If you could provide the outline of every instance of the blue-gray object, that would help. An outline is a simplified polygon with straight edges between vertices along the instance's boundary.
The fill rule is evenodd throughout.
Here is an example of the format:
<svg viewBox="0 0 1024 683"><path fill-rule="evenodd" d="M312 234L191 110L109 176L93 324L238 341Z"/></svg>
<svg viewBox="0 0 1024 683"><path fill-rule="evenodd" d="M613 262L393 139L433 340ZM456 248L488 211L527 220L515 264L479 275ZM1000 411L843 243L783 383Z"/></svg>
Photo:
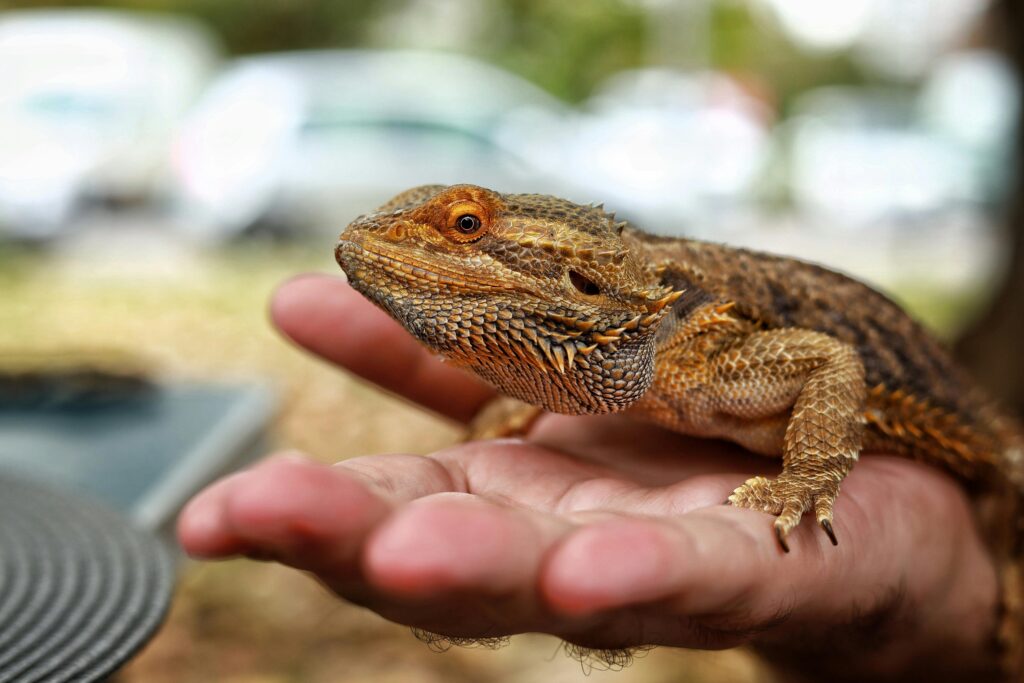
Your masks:
<svg viewBox="0 0 1024 683"><path fill-rule="evenodd" d="M40 390L38 384L20 381L17 399L0 402L0 470L77 491L101 499L146 529L166 528L187 499L216 476L262 453L264 432L275 408L272 393L265 386L194 386L119 385L113 395L94 392L90 381L87 390L76 389L81 384L65 383L61 391ZM117 392L128 392L130 399L116 400Z"/></svg>

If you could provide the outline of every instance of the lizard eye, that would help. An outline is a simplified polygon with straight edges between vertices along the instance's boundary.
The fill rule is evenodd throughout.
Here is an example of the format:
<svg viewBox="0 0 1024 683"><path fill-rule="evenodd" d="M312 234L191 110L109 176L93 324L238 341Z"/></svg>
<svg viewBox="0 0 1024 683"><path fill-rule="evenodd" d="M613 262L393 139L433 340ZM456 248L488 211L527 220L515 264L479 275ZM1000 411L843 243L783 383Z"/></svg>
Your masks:
<svg viewBox="0 0 1024 683"><path fill-rule="evenodd" d="M457 243L463 244L473 242L485 235L490 225L491 215L485 207L475 201L463 200L455 202L449 206L445 221L439 228L445 236Z"/></svg>
<svg viewBox="0 0 1024 683"><path fill-rule="evenodd" d="M596 283L574 270L569 270L569 276L570 282L580 293L591 296L600 294L600 288Z"/></svg>
<svg viewBox="0 0 1024 683"><path fill-rule="evenodd" d="M472 214L464 214L455 221L454 227L460 232L464 234L472 234L478 231L482 224L481 220L476 216Z"/></svg>

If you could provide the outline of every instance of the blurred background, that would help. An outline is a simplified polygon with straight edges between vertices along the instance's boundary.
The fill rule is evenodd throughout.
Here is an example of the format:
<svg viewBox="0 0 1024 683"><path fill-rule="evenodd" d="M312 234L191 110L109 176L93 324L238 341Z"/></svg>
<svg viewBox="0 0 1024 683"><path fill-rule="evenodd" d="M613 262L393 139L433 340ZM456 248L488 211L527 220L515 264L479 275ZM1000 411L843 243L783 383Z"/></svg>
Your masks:
<svg viewBox="0 0 1024 683"><path fill-rule="evenodd" d="M304 270L334 272L333 239L350 220L413 184L469 182L502 190L553 193L583 202L600 202L651 232L696 237L800 256L855 274L892 294L956 348L994 392L1019 412L1024 408L1024 359L1017 349L1024 330L1019 137L1024 16L1011 0L593 0L579 3L542 0L114 0L97 4L7 1L0 8L0 373L41 376L73 366L160 386L258 387L258 400L248 395L248 431L199 455L213 463L182 478L171 461L162 475L179 483L142 521L165 531L177 504L213 474L261 451L264 443L300 448L326 462L383 451L428 452L458 440L456 427L389 398L302 354L270 331L263 311L276 282ZM300 573L242 560L183 566L179 592L165 627L117 681L576 681L586 673L548 637L520 636L506 650L433 653L403 629L334 599ZM592 672L589 681L771 681L747 654L657 650L621 673Z"/></svg>

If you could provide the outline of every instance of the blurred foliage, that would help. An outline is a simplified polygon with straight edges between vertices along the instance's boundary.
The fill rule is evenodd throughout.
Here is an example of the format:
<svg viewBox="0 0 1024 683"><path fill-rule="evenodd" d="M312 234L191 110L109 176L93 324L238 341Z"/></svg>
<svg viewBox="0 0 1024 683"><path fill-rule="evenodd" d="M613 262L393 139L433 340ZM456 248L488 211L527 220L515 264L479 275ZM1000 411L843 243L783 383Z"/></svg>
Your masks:
<svg viewBox="0 0 1024 683"><path fill-rule="evenodd" d="M645 14L639 4L620 0L589 0L585 2L552 2L548 0L492 0L486 3L486 24L452 48L496 62L568 100L582 99L600 79L618 70L638 66L643 60ZM70 7L100 7L155 12L170 12L194 17L213 29L231 55L280 50L371 46L372 27L387 16L417 4L411 0L267 0L257 3L241 0L0 0L0 9Z"/></svg>
<svg viewBox="0 0 1024 683"><path fill-rule="evenodd" d="M380 3L373 0L262 0L258 3L242 0L0 0L0 9L27 8L39 9L61 7L126 9L151 12L171 12L197 18L218 34L228 51L235 54L304 48L353 45L359 42Z"/></svg>
<svg viewBox="0 0 1024 683"><path fill-rule="evenodd" d="M709 43L711 66L749 80L763 93L768 89L770 102L784 114L794 97L807 90L822 86L860 84L880 81L877 75L865 73L845 51L810 55L795 46L774 22L758 16L751 3L732 0L720 0L711 4L709 31L712 37Z"/></svg>
<svg viewBox="0 0 1024 683"><path fill-rule="evenodd" d="M519 74L569 102L583 100L601 80L618 71L647 65L655 53L661 59L692 52L683 37L656 37L655 25L678 17L686 8L672 3L650 5L632 0L588 0L584 2L560 2L547 0L266 0L259 3L235 0L0 0L0 9L70 7L97 7L183 14L200 20L217 34L230 54L317 48L428 45L437 46L436 25L415 26L399 35L389 33L386 20L402 13L463 19L470 14L478 24L454 21L443 47L486 59ZM793 46L774 23L748 1L712 0L708 4L706 65L735 73L767 93L769 100L784 107L794 94L818 85L868 81L847 54L809 55ZM657 39L669 44L651 45Z"/></svg>
<svg viewBox="0 0 1024 683"><path fill-rule="evenodd" d="M580 100L589 94L595 84L607 76L620 70L641 66L644 57L646 16L638 3L625 3L618 0L589 0L585 2L552 2L548 0L502 0L509 24L499 43L493 44L485 56L570 101Z"/></svg>

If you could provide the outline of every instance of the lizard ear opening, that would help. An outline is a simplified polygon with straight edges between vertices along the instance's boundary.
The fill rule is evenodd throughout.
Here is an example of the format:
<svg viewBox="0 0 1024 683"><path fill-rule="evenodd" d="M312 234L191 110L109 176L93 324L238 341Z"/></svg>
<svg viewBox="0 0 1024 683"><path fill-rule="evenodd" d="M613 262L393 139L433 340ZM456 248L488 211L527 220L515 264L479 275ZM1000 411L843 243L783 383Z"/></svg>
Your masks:
<svg viewBox="0 0 1024 683"><path fill-rule="evenodd" d="M574 270L569 270L569 279L573 286L582 294L590 296L594 296L601 293L600 287L595 283L578 272Z"/></svg>

